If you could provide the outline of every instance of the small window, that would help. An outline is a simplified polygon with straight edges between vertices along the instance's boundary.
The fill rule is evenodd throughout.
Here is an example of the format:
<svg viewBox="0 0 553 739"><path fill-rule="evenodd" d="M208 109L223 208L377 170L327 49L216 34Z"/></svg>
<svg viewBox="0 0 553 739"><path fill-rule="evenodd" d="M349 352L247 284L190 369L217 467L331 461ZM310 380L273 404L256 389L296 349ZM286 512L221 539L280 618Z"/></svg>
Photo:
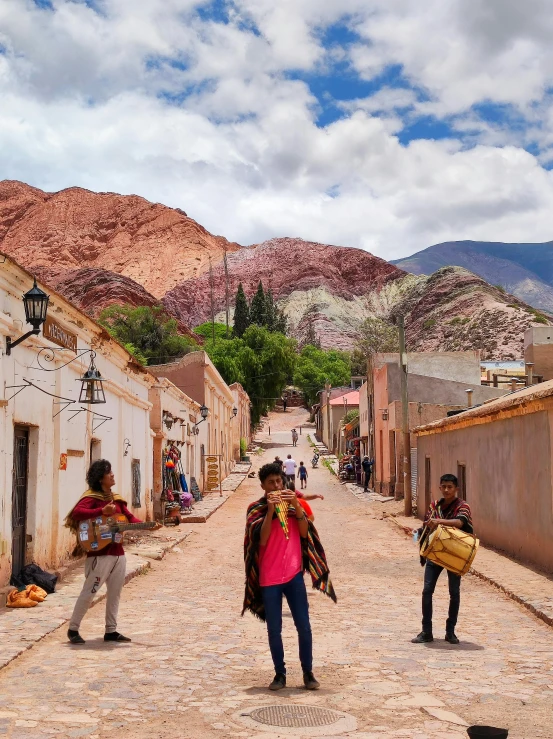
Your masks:
<svg viewBox="0 0 553 739"><path fill-rule="evenodd" d="M133 507L141 507L141 483L140 460L134 459L132 461L132 503Z"/></svg>
<svg viewBox="0 0 553 739"><path fill-rule="evenodd" d="M465 501L467 500L466 491L466 465L458 463L457 470L457 474L459 491L458 496L461 500Z"/></svg>

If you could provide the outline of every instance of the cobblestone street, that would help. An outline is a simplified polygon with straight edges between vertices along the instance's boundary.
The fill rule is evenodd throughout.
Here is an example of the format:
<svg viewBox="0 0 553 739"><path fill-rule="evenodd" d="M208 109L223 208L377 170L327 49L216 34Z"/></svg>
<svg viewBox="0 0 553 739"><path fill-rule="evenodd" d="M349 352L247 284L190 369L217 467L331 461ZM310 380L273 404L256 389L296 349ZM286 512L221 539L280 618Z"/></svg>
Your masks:
<svg viewBox="0 0 553 739"><path fill-rule="evenodd" d="M447 578L441 577L435 596L435 643L412 645L410 639L420 631L420 597L423 573L414 544L381 518L384 504L355 498L324 466L312 471L307 434L314 430L304 428L293 458L304 461L309 470L308 491L326 496L312 504L338 596L338 604L308 588L314 636L315 674L323 687L313 694L302 689L295 630L288 613L284 623L289 688L274 695L265 689L274 675L264 625L248 615L240 619L244 582L242 547L246 505L260 495L258 479L249 479L205 522L185 526L193 531L180 546L124 587L118 629L133 638L132 644L105 644L102 639L105 602L92 608L80 628L87 645L80 647L68 644L65 625L39 642L0 671L0 734L15 739L38 739L45 736L137 739L230 738L275 739L288 733L261 723L256 730L244 715L259 706L291 704L318 705L354 716L357 728L339 735L359 739L403 737L422 739L460 739L466 736L466 726L475 723L508 727L510 739L553 738L553 629L485 582L471 575L463 578L461 612L457 631L462 643L456 647L443 642L447 604ZM277 446L254 458L254 471L265 462L292 452L289 428L306 421L305 410L271 416L271 441ZM303 738L316 735L304 728Z"/></svg>

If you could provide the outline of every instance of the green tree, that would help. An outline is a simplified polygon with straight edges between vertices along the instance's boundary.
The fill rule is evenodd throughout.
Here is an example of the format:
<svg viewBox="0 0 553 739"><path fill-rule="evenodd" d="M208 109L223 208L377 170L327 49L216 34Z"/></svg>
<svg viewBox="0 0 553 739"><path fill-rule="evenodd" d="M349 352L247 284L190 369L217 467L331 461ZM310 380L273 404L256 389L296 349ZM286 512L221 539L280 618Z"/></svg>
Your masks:
<svg viewBox="0 0 553 739"><path fill-rule="evenodd" d="M233 333L235 337L241 338L244 332L250 324L250 310L247 299L244 292L242 283L240 281L235 300L234 322Z"/></svg>
<svg viewBox="0 0 553 739"><path fill-rule="evenodd" d="M295 342L278 333L269 332L267 328L254 325L247 328L242 337L215 343L207 341L204 347L226 383L240 382L248 393L252 404L252 422L257 423L262 415L273 407L292 377L297 356Z"/></svg>
<svg viewBox="0 0 553 739"><path fill-rule="evenodd" d="M210 320L198 326L193 329L194 333L205 338L205 339L212 340L212 324ZM214 325L215 329L215 334L216 340L226 339L226 324L216 322Z"/></svg>
<svg viewBox="0 0 553 739"><path fill-rule="evenodd" d="M311 407L317 400L319 391L323 389L327 380L334 387L349 385L351 377L350 358L347 353L334 350L326 351L311 345L307 345L302 349L300 354L297 358L293 381L296 386L301 389L304 394L307 404Z"/></svg>
<svg viewBox="0 0 553 739"><path fill-rule="evenodd" d="M302 342L302 346L310 345L315 347L321 350L321 345L320 340L315 331L314 327L313 320L309 320L308 329L304 341Z"/></svg>
<svg viewBox="0 0 553 739"><path fill-rule="evenodd" d="M141 363L154 364L166 363L198 348L197 343L187 336L179 334L177 321L173 318L169 317L161 306L142 306L136 307L129 305L112 305L101 312L98 322L116 339Z"/></svg>
<svg viewBox="0 0 553 739"><path fill-rule="evenodd" d="M267 307L266 298L263 287L262 282L260 281L256 292L251 302L249 316L250 320L250 324L255 324L262 327L267 325Z"/></svg>

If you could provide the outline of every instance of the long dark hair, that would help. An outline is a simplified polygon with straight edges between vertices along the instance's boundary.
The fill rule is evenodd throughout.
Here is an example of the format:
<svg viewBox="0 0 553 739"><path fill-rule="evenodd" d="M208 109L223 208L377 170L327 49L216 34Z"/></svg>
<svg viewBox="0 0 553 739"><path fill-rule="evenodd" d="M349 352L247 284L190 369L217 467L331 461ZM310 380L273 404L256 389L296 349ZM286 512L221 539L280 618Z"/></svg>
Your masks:
<svg viewBox="0 0 553 739"><path fill-rule="evenodd" d="M101 482L104 476L112 471L112 467L109 461L104 459L100 459L92 463L87 473L86 479L90 489L96 492L103 492Z"/></svg>

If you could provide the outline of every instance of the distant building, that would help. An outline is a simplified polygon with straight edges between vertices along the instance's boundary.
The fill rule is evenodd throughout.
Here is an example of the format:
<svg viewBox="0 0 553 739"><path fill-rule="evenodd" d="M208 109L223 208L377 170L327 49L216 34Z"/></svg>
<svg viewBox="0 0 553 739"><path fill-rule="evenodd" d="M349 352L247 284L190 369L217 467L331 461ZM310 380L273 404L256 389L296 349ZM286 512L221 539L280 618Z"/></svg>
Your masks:
<svg viewBox="0 0 553 739"><path fill-rule="evenodd" d="M533 374L537 376L542 376L544 381L553 380L553 326L534 326L526 330L524 337L524 358L526 363L531 363Z"/></svg>
<svg viewBox="0 0 553 739"><path fill-rule="evenodd" d="M250 400L249 396L240 383L234 383L229 386L234 399L234 406L237 410L237 415L232 422L232 439L233 457L235 461L240 461L240 440L243 438L248 446L252 440Z"/></svg>
<svg viewBox="0 0 553 739"><path fill-rule="evenodd" d="M478 352L443 352L407 353L409 409L409 429L413 428L447 416L447 412L467 408L468 390L472 391L472 405L478 404L504 394L505 390L482 386L480 382L480 358ZM371 404L374 417L369 422L369 456L374 449L374 483L376 491L386 495L404 496L404 456L402 422L401 383L401 371L399 363L399 354L387 353L375 355L372 377L372 390ZM409 453L412 461L412 481L416 484L416 437L411 433ZM365 423L361 431L362 438Z"/></svg>

